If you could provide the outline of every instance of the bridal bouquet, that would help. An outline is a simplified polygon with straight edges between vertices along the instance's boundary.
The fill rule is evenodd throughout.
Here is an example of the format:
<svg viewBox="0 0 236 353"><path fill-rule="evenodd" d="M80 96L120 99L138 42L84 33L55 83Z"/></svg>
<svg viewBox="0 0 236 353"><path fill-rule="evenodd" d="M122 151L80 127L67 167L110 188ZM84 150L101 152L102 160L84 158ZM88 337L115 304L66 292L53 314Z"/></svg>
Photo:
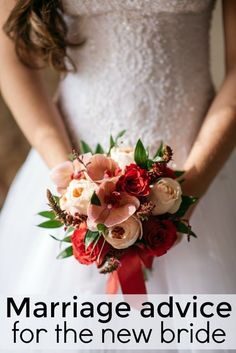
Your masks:
<svg viewBox="0 0 236 353"><path fill-rule="evenodd" d="M73 255L81 264L88 265L95 263L101 273L109 273L107 288L108 293L115 293L120 285L124 294L146 294L144 269L151 269L154 257L163 256L177 241L178 233L187 234L189 240L191 236L196 236L184 216L190 206L196 202L196 198L182 194L181 185L181 177L184 172L173 170L168 164L172 158L172 151L170 147L162 143L152 158L139 138L134 149L130 148L119 147L119 140L125 132L123 131L114 139L111 135L109 150L106 154L99 143L94 152L85 142L81 141L81 154L73 151L71 159L59 165L51 171L51 175L60 196L54 196L48 189L47 196L51 210L40 212L47 220L38 226L46 228L55 228L64 226L65 234L62 239L54 238L62 243L70 243L59 253L58 258L65 258Z"/></svg>

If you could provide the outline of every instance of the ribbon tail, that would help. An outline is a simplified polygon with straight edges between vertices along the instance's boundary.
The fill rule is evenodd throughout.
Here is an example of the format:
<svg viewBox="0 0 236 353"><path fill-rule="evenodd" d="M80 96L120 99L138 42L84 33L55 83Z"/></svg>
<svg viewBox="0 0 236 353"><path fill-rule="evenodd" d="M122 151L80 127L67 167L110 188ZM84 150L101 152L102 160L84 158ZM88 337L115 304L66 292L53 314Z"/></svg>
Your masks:
<svg viewBox="0 0 236 353"><path fill-rule="evenodd" d="M117 273L123 294L146 294L147 292L145 284L144 276L142 268L142 263L139 256L135 250L131 248L130 250L126 252L124 256L121 259L121 266L118 268Z"/></svg>
<svg viewBox="0 0 236 353"><path fill-rule="evenodd" d="M117 271L113 271L115 272L110 273L108 279L107 278L106 289L106 294L117 294L119 287L119 280L118 276Z"/></svg>
<svg viewBox="0 0 236 353"><path fill-rule="evenodd" d="M151 270L152 268L154 257L151 255L149 255L142 251L139 251L139 254L140 258L142 261L144 265L147 269Z"/></svg>

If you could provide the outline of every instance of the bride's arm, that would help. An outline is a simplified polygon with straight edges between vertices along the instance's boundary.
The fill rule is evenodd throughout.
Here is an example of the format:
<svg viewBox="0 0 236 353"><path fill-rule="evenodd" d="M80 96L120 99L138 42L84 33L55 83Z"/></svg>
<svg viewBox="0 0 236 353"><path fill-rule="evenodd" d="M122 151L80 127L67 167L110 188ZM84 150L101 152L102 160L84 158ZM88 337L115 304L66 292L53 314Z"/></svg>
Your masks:
<svg viewBox="0 0 236 353"><path fill-rule="evenodd" d="M40 71L30 69L21 64L16 55L13 44L3 31L2 27L8 16L15 1L1 1L0 22L0 87L2 95L7 103L20 127L32 146L36 148L50 168L67 159L69 153L71 148L68 136L60 115L56 107L53 103L46 89Z"/></svg>
<svg viewBox="0 0 236 353"><path fill-rule="evenodd" d="M186 180L183 185L185 192L198 196L202 196L235 147L236 139L236 1L232 0L224 0L223 5L225 44L225 52L226 74L224 81L219 92L213 102L209 110L187 160L185 164L186 176Z"/></svg>

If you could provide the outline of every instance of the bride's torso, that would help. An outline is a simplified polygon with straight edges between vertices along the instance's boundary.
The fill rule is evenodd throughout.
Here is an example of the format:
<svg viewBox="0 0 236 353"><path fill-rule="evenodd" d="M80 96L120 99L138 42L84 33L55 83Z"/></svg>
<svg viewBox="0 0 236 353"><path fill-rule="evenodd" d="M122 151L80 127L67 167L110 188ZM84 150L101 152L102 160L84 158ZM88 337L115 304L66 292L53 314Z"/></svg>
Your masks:
<svg viewBox="0 0 236 353"><path fill-rule="evenodd" d="M85 39L84 45L67 49L76 66L77 72L68 74L60 83L58 93L59 106L68 123L69 127L75 136L89 142L93 147L98 141L107 146L110 132L115 135L123 129L127 130L125 143L133 145L140 136L146 145L154 146L162 139L174 147L176 154L176 161L180 164L184 160L200 126L214 93L209 70L209 27L214 0L63 0L64 8L69 29L69 40Z"/></svg>

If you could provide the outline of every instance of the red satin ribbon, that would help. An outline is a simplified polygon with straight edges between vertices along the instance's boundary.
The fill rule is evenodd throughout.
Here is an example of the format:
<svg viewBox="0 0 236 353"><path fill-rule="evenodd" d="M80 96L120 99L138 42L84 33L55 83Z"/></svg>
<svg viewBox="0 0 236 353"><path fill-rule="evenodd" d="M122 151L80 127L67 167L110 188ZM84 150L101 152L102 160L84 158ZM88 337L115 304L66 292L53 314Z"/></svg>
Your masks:
<svg viewBox="0 0 236 353"><path fill-rule="evenodd" d="M107 280L106 287L106 293L109 294L116 294L118 292L119 286L119 281L117 273L117 271L111 272Z"/></svg>
<svg viewBox="0 0 236 353"><path fill-rule="evenodd" d="M147 268L151 269L153 260L153 256L146 255L145 252L140 249L138 252L137 249L130 248L122 257L120 261L122 265L115 272L111 273L109 277L107 282L107 286L106 290L107 294L116 294L120 285L123 294L147 294L144 277L143 270L143 265Z"/></svg>

